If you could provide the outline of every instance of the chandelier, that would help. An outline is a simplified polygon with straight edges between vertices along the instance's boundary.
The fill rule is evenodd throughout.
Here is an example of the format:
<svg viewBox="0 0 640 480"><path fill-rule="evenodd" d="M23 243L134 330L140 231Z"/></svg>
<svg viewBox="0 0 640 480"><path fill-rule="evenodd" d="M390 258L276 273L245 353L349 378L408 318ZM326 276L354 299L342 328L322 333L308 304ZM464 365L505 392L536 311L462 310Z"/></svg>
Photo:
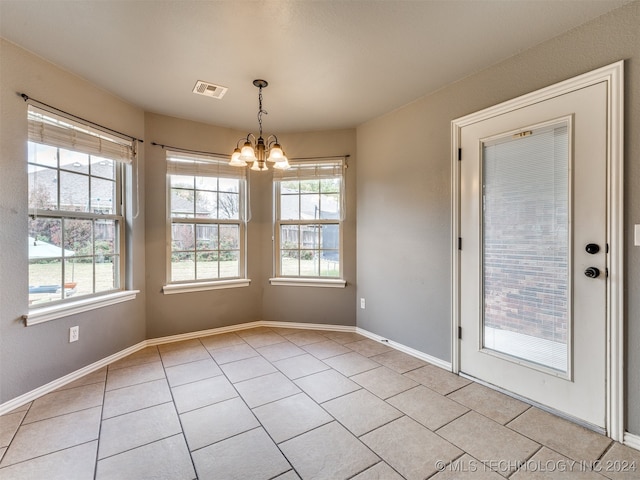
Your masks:
<svg viewBox="0 0 640 480"><path fill-rule="evenodd" d="M259 127L259 135L257 139L254 134L250 133L245 137L239 139L233 152L229 164L230 166L244 167L251 163L253 164L250 170L259 171L264 171L268 170L266 162L274 162L273 168L285 170L290 167L288 160L277 139L276 135L269 135L265 141L263 138L262 119L262 115L267 113L262 106L262 89L268 87L268 82L261 79L257 79L252 82L259 90L258 98L259 102L259 108L257 116ZM245 140L242 147L239 146L242 140Z"/></svg>

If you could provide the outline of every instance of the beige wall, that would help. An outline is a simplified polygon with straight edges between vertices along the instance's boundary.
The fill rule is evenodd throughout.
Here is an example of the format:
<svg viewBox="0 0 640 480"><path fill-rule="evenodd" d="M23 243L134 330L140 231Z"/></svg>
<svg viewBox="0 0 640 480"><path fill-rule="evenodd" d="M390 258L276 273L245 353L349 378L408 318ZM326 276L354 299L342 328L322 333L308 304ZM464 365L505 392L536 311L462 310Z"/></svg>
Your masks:
<svg viewBox="0 0 640 480"><path fill-rule="evenodd" d="M28 274L25 266L28 262L27 235L27 105L15 92L21 92L68 112L133 136L142 137L144 132L144 116L143 111L73 75L5 41L0 39L0 344L0 403L4 402L121 350L145 339L144 203L140 204L140 216L132 221L129 253L132 259L128 287L142 290L135 300L25 328L21 318L28 310ZM80 341L72 344L68 343L69 327L79 325ZM139 160L141 201L144 202L144 154ZM128 169L129 176L133 175L135 169ZM134 207L130 201L127 209Z"/></svg>
<svg viewBox="0 0 640 480"><path fill-rule="evenodd" d="M626 271L627 391L628 429L640 435L640 285L640 247L633 247L633 224L640 223L640 58L640 2L635 2L425 97L403 108L366 123L358 128L358 149L360 161L358 179L358 296L367 298L367 310L358 310L357 322L359 326L444 360L450 361L451 290L451 194L450 155L451 143L450 122L454 119L625 58L625 211Z"/></svg>

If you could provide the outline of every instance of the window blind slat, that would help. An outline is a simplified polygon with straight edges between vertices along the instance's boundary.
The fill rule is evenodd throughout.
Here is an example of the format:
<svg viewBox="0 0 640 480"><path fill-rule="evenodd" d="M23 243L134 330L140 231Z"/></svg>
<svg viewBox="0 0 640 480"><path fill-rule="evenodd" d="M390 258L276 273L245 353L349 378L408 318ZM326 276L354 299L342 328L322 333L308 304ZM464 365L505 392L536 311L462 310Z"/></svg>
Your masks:
<svg viewBox="0 0 640 480"><path fill-rule="evenodd" d="M30 105L28 109L28 137L30 141L101 157L128 164L132 162L134 154L132 142L113 136L94 128Z"/></svg>
<svg viewBox="0 0 640 480"><path fill-rule="evenodd" d="M274 180L310 180L314 179L342 177L344 169L344 160L333 160L296 161L292 161L288 170L274 170Z"/></svg>
<svg viewBox="0 0 640 480"><path fill-rule="evenodd" d="M241 169L228 165L228 159L219 158L212 156L178 152L171 151L167 151L167 173L175 175L189 175L243 179L247 177L246 169Z"/></svg>

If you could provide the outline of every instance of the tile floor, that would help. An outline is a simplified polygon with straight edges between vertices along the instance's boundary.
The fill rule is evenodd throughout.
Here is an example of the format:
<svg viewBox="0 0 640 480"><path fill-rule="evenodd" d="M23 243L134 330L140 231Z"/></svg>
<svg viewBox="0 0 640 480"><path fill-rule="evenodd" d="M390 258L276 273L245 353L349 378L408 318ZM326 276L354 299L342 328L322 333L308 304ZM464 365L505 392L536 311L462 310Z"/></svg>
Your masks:
<svg viewBox="0 0 640 480"><path fill-rule="evenodd" d="M640 453L597 434L354 333L262 327L146 348L0 417L0 479L37 479L121 479L125 480L294 479L492 479L640 479Z"/></svg>

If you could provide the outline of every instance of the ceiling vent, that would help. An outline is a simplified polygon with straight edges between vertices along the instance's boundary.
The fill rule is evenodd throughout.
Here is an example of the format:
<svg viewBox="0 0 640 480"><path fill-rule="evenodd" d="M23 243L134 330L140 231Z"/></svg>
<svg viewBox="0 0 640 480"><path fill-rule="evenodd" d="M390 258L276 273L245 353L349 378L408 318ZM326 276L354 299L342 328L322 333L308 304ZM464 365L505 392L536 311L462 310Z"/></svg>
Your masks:
<svg viewBox="0 0 640 480"><path fill-rule="evenodd" d="M198 80L193 90L193 93L210 97L218 99L221 99L227 91L229 89L226 87Z"/></svg>

